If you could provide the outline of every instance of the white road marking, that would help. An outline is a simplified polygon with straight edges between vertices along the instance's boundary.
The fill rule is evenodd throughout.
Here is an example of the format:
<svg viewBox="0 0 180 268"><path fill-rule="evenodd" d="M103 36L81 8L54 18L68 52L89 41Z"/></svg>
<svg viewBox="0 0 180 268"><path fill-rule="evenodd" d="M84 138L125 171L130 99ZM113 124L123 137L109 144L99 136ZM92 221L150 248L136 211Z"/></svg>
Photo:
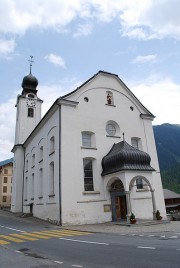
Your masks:
<svg viewBox="0 0 180 268"><path fill-rule="evenodd" d="M78 240L63 238L58 238L61 240L71 241L75 242L86 243L92 244L105 245L110 245L106 243L96 242L90 241Z"/></svg>
<svg viewBox="0 0 180 268"><path fill-rule="evenodd" d="M129 234L129 236L135 236L137 234Z"/></svg>
<svg viewBox="0 0 180 268"><path fill-rule="evenodd" d="M165 238L165 235L159 237L164 238Z"/></svg>
<svg viewBox="0 0 180 268"><path fill-rule="evenodd" d="M22 254L22 252L17 250L14 252Z"/></svg>
<svg viewBox="0 0 180 268"><path fill-rule="evenodd" d="M179 237L177 236L172 236L170 237L169 238L177 239Z"/></svg>
<svg viewBox="0 0 180 268"><path fill-rule="evenodd" d="M157 249L154 247L147 247L143 246L139 246L136 248L145 249Z"/></svg>
<svg viewBox="0 0 180 268"><path fill-rule="evenodd" d="M148 237L154 237L156 235L148 235Z"/></svg>
<svg viewBox="0 0 180 268"><path fill-rule="evenodd" d="M70 265L73 267L82 267L84 266L73 264L75 265Z"/></svg>
<svg viewBox="0 0 180 268"><path fill-rule="evenodd" d="M58 264L63 264L63 262L57 261L53 261Z"/></svg>
<svg viewBox="0 0 180 268"><path fill-rule="evenodd" d="M11 228L9 227L4 226L0 225L0 227L5 228L7 229L16 231L21 232L26 232L21 230Z"/></svg>
<svg viewBox="0 0 180 268"><path fill-rule="evenodd" d="M121 234L119 235L125 236L127 234Z"/></svg>
<svg viewBox="0 0 180 268"><path fill-rule="evenodd" d="M145 235L142 234L138 236L142 237Z"/></svg>

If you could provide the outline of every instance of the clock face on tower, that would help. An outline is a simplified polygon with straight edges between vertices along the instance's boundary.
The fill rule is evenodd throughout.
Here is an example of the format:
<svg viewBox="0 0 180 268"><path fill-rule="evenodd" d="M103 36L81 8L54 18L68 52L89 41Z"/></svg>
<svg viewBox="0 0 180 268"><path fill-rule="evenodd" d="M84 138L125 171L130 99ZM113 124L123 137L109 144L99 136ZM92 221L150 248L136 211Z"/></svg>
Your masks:
<svg viewBox="0 0 180 268"><path fill-rule="evenodd" d="M28 107L35 107L36 105L36 101L33 99L27 99L26 103Z"/></svg>

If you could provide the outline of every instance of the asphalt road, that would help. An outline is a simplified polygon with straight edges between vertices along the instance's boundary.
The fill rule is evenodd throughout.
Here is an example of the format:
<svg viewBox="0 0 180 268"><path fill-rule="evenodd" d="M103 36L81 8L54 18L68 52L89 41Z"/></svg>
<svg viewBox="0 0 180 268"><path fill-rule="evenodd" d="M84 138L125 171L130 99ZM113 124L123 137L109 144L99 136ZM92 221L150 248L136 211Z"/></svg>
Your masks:
<svg viewBox="0 0 180 268"><path fill-rule="evenodd" d="M91 233L76 231L66 230L42 221L38 221L32 218L24 218L14 217L12 214L0 211L0 268L35 268L62 267L105 268L125 268L142 267L147 268L151 267L156 268L160 267L167 268L172 268L180 267L180 237L173 239L164 238L163 235L153 236L150 234L142 236L136 235L125 235L97 233Z"/></svg>

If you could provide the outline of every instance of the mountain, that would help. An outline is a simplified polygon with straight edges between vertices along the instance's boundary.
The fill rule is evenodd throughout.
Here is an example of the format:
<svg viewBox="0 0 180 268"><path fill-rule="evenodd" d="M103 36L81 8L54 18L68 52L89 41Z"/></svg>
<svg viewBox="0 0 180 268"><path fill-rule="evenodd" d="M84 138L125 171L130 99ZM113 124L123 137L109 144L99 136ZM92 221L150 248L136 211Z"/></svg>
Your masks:
<svg viewBox="0 0 180 268"><path fill-rule="evenodd" d="M153 127L157 151L159 162L161 172L168 169L173 167L180 163L180 125L175 125L169 124L165 123L167 124L158 125Z"/></svg>
<svg viewBox="0 0 180 268"><path fill-rule="evenodd" d="M153 127L154 131L154 134L156 145L160 168L163 186L165 188L167 188L178 193L180 193L180 125L171 124L165 123L167 124L158 125Z"/></svg>

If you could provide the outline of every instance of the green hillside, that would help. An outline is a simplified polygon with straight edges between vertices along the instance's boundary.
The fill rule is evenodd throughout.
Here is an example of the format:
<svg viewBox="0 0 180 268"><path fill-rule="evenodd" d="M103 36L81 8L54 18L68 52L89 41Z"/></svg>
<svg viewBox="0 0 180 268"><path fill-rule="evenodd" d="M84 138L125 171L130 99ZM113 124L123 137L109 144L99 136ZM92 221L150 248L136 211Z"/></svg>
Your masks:
<svg viewBox="0 0 180 268"><path fill-rule="evenodd" d="M180 125L164 124L156 126L153 127L157 151L159 162L161 174L162 179L163 187L169 189L178 193L180 193Z"/></svg>

